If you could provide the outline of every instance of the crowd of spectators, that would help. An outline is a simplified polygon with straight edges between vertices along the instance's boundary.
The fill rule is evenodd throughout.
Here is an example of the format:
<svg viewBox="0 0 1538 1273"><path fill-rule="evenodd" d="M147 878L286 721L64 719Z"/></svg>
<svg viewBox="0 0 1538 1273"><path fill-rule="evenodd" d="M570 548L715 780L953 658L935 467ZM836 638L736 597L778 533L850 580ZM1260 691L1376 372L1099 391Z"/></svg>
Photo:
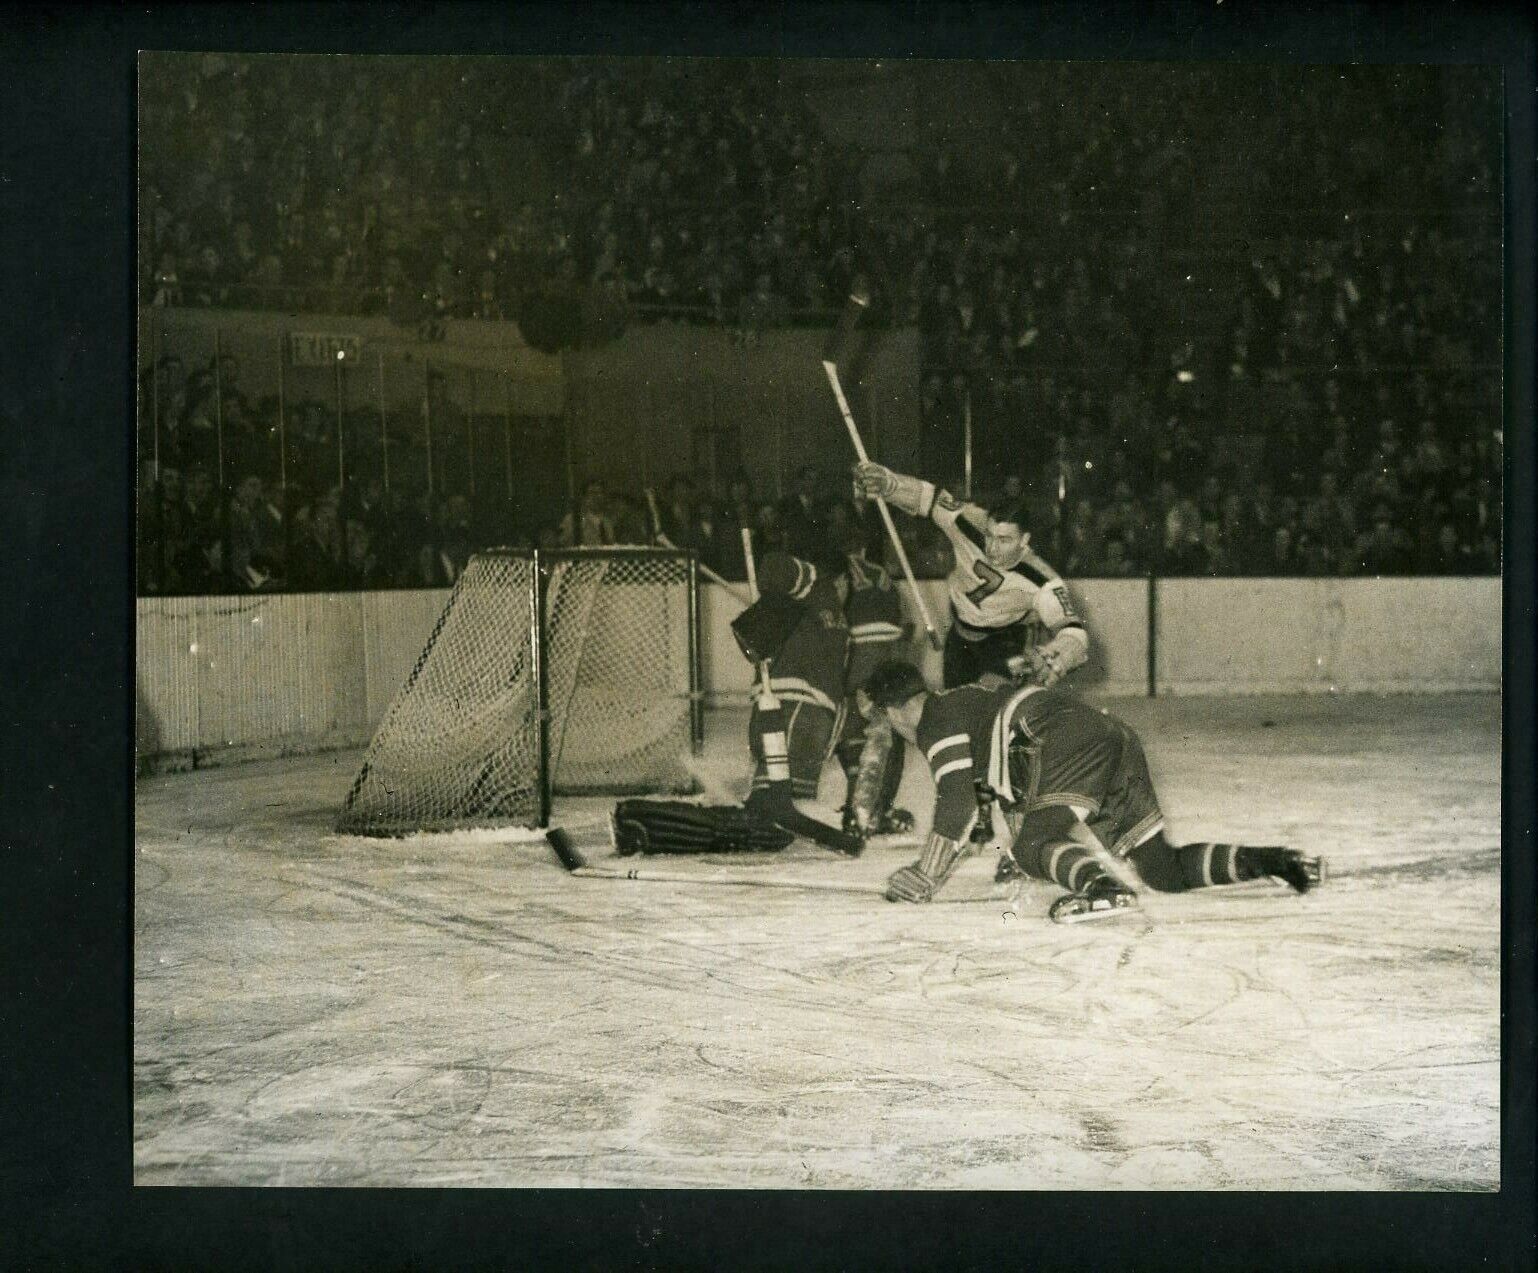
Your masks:
<svg viewBox="0 0 1538 1273"><path fill-rule="evenodd" d="M831 140L773 63L444 58L391 61L201 55L164 61L143 77L140 246L143 300L152 305L385 313L403 321L518 317L529 296L563 289L633 318L679 317L751 334L791 322L824 322L857 281L872 294L871 322L917 327L921 344L920 469L960 487L959 458L969 437L980 489L1016 481L1035 497L1037 540L1068 576L1143 572L1341 574L1498 570L1500 535L1498 152L1490 84L1443 68L1354 74L1299 92L1296 69L1036 67L986 107L1003 132L903 143L910 178L875 198L863 183L864 150ZM141 587L154 592L257 586L442 585L476 542L636 541L648 533L639 491L583 493L578 522L498 506L464 472L393 489L367 457L335 479L333 423L323 402L289 404L289 452L278 458L276 401L245 399L233 364L185 369L169 359L142 396ZM735 527L751 522L771 541L795 510L733 482L714 490L701 478L668 498L664 529L730 578L736 573ZM834 474L791 479L803 519L821 526L857 516ZM918 530L912 547L927 572L943 569L943 546Z"/></svg>
<svg viewBox="0 0 1538 1273"><path fill-rule="evenodd" d="M231 496L222 508L210 466L195 459L186 468L144 461L139 505L139 587L143 594L450 586L479 544L550 548L654 543L659 533L727 580L742 580L741 529L750 526L759 552L780 547L822 563L856 547L879 558L888 555L880 522L849 492L847 473L805 465L780 498L757 489L742 471L723 482L678 475L657 492L658 518L653 522L643 491L587 482L573 511L539 521L500 497L475 502L463 491L389 490L377 474L345 483L276 484L269 465L238 465ZM1428 426L1405 436L1387 419L1370 439L1342 429L1325 445L1323 466L1299 481L1298 452L1285 445L1270 448L1257 467L1226 480L1210 472L1192 485L1170 470L1148 487L1120 452L1103 462L1010 476L975 497L1003 494L1026 499L1035 545L1068 577L1268 575L1272 576L1457 575L1499 573L1500 563L1499 441L1466 440L1447 450ZM898 518L907 553L919 577L940 577L951 565L948 543L928 522ZM963 490L959 475L936 474L955 491Z"/></svg>

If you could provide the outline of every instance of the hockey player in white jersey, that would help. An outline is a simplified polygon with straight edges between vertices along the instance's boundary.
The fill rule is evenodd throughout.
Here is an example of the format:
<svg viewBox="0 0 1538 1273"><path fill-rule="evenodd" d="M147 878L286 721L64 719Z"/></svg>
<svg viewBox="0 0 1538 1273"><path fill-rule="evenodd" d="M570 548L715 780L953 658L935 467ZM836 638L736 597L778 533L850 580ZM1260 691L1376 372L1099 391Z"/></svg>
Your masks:
<svg viewBox="0 0 1538 1273"><path fill-rule="evenodd" d="M868 497L880 497L901 510L931 520L948 536L956 562L946 580L954 617L944 646L944 684L947 689L973 682L988 674L1049 688L1088 659L1089 638L1065 585L1055 570L1031 549L1024 510L1014 501L987 508L958 500L933 484L870 462L855 465L855 485Z"/></svg>

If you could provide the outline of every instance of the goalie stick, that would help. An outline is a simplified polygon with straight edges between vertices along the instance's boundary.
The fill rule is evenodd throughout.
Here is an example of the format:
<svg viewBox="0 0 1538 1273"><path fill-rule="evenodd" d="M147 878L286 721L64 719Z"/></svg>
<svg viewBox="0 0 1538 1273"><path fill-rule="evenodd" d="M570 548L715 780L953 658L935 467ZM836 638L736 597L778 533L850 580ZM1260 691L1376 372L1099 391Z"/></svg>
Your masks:
<svg viewBox="0 0 1538 1273"><path fill-rule="evenodd" d="M662 530L662 526L655 499L654 491L649 486L644 492L649 508L654 532L653 537L655 543L672 551L681 551ZM750 604L752 599L745 593L712 569L702 561L697 561L698 569L708 580L721 586L745 605Z"/></svg>
<svg viewBox="0 0 1538 1273"><path fill-rule="evenodd" d="M651 882L778 888L796 890L881 895L885 885L871 882L806 880L765 875L754 872L693 872L648 866L620 867L593 866L588 864L570 833L560 828L552 828L545 836L561 864L569 874L580 877Z"/></svg>
<svg viewBox="0 0 1538 1273"><path fill-rule="evenodd" d="M817 880L800 877L796 878L744 871L705 871L695 872L642 865L623 867L596 866L588 864L570 831L557 827L546 832L546 839L564 870L576 878L715 886L767 888L792 891L837 893L885 897L886 885L880 882ZM991 892L983 897L959 896L942 900L956 902L1001 901Z"/></svg>

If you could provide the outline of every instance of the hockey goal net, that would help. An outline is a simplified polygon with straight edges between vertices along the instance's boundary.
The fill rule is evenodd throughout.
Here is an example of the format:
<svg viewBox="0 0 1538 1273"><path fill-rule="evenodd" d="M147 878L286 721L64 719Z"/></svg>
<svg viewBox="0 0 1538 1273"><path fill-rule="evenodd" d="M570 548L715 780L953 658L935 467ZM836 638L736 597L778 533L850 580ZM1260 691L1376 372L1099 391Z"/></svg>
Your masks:
<svg viewBox="0 0 1538 1273"><path fill-rule="evenodd" d="M545 825L552 795L692 790L688 759L700 743L697 579L687 555L646 549L599 549L530 553L499 551L478 554L468 563L414 668L382 719L342 810L337 830L355 834L391 835L510 824Z"/></svg>

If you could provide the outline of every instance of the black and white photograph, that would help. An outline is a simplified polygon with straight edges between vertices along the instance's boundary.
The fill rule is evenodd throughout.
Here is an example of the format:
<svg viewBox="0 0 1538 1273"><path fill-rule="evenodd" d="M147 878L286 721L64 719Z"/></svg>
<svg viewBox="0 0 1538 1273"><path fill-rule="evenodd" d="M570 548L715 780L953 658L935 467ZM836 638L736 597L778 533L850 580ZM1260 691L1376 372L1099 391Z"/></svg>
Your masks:
<svg viewBox="0 0 1538 1273"><path fill-rule="evenodd" d="M137 374L132 955L133 1182L140 1186L410 1186L799 1190L1496 1191L1501 1188L1502 76L1493 66L1108 61L279 54L144 50L137 61Z"/></svg>

